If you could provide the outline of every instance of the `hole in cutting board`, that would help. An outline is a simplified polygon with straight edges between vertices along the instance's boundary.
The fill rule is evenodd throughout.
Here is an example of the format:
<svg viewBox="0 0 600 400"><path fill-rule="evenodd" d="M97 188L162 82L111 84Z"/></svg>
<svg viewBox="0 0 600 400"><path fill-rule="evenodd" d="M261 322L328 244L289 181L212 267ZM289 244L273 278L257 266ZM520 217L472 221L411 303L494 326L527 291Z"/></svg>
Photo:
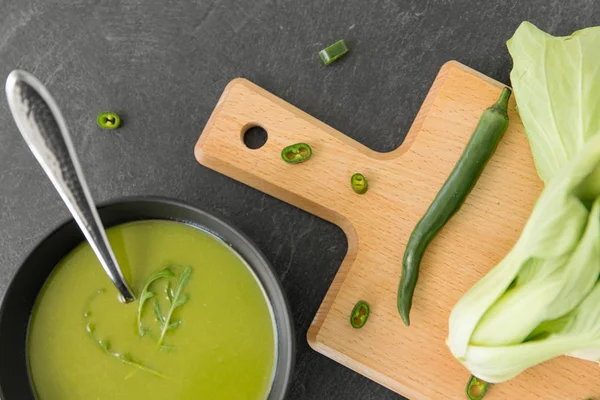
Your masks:
<svg viewBox="0 0 600 400"><path fill-rule="evenodd" d="M262 147L267 141L268 135L266 130L259 126L252 126L244 132L243 137L243 141L247 148L252 149L258 149Z"/></svg>

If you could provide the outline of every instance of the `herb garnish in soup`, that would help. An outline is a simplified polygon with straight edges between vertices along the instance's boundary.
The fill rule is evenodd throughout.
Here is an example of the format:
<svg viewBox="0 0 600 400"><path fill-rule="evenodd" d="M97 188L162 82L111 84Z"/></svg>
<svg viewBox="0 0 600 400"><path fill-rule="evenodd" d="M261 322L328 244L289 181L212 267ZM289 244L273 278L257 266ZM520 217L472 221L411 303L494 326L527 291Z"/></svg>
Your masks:
<svg viewBox="0 0 600 400"><path fill-rule="evenodd" d="M206 232L182 223L156 220L127 223L108 229L107 234L120 265L137 298L133 303L123 304L117 300L118 294L87 242L78 246L57 265L38 297L30 322L28 336L28 358L31 381L38 400L125 399L129 400L170 399L228 399L266 399L273 379L276 354L275 331L272 312L261 287L248 267L227 245Z"/></svg>

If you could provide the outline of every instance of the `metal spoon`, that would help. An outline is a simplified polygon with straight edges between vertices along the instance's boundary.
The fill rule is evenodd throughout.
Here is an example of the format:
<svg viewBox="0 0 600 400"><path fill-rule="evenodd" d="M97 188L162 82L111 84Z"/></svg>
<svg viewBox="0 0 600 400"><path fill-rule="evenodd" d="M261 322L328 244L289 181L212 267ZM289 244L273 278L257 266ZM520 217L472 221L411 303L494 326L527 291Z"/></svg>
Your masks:
<svg viewBox="0 0 600 400"><path fill-rule="evenodd" d="M64 119L55 101L41 82L32 75L24 71L16 70L10 73L6 82L6 94L13 117L24 139L67 206L95 253L105 271L121 295L121 300L127 302L135 299L123 276L107 238L80 166Z"/></svg>

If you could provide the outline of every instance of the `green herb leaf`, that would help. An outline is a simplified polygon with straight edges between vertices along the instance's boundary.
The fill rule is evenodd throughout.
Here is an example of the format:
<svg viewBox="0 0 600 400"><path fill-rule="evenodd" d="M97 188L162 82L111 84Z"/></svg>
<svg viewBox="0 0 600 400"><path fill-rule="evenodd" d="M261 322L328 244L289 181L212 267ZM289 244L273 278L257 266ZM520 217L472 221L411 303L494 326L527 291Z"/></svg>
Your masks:
<svg viewBox="0 0 600 400"><path fill-rule="evenodd" d="M162 313L158 299L155 299L154 302L154 313L157 320L161 326L162 327L165 323L165 318Z"/></svg>
<svg viewBox="0 0 600 400"><path fill-rule="evenodd" d="M115 353L116 357L124 361L131 361L132 359L130 353L120 353L122 354Z"/></svg>
<svg viewBox="0 0 600 400"><path fill-rule="evenodd" d="M133 358L130 353L126 352L124 353L120 353L112 351L111 342L105 339L98 339L95 335L95 325L90 319L92 312L86 312L84 316L84 322L86 331L91 339L99 346L99 348L107 354L117 359L123 363L137 369L151 374L164 379L171 379L156 370L155 370L139 362L133 360ZM99 290L92 295L86 302L86 309L88 309L95 298L100 294L106 293L104 290ZM133 372L124 378L127 379L134 374ZM89 328L93 326L93 330Z"/></svg>
<svg viewBox="0 0 600 400"><path fill-rule="evenodd" d="M177 328L181 325L182 321L181 320L177 320L177 321L170 323L168 327L169 330L173 330Z"/></svg>
<svg viewBox="0 0 600 400"><path fill-rule="evenodd" d="M158 347L161 348L166 333L169 328L171 318L175 309L180 306L184 304L188 301L189 297L187 294L183 293L185 287L188 283L192 272L192 268L188 266L180 275L179 280L175 289L173 293L173 300L170 307L166 317L163 322L160 336L158 342Z"/></svg>
<svg viewBox="0 0 600 400"><path fill-rule="evenodd" d="M186 303L189 299L189 295L187 294L182 294L174 303L174 308L179 307Z"/></svg>
<svg viewBox="0 0 600 400"><path fill-rule="evenodd" d="M155 296L155 293L150 291L149 291L145 293L144 294L140 301L145 301Z"/></svg>
<svg viewBox="0 0 600 400"><path fill-rule="evenodd" d="M95 324L91 323L87 323L86 326L86 331L89 333L93 333L95 330Z"/></svg>
<svg viewBox="0 0 600 400"><path fill-rule="evenodd" d="M162 278L171 278L176 275L167 267L157 272L149 278L144 287L140 296L137 313L137 319L138 333L140 337L144 336L150 329L144 327L142 323L142 313L145 302L151 298L155 296L155 293L149 290L150 285L155 281Z"/></svg>
<svg viewBox="0 0 600 400"><path fill-rule="evenodd" d="M170 280L167 284L166 292L167 298L171 304L173 301L174 294L173 291Z"/></svg>

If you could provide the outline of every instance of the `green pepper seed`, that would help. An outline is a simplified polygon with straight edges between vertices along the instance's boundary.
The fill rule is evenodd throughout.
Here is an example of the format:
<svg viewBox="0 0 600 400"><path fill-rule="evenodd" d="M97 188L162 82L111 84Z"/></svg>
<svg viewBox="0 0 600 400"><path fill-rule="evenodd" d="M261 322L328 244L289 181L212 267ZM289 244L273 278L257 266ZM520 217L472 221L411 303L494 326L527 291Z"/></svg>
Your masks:
<svg viewBox="0 0 600 400"><path fill-rule="evenodd" d="M350 320L352 327L357 328L362 328L366 323L368 319L370 312L370 308L367 302L360 300L362 301L358 301L354 307L350 316Z"/></svg>
<svg viewBox="0 0 600 400"><path fill-rule="evenodd" d="M481 400L485 395L488 389L489 383L479 379L472 375L468 382L466 389L466 394L469 400Z"/></svg>
<svg viewBox="0 0 600 400"><path fill-rule="evenodd" d="M110 129L115 129L119 127L121 122L120 117L116 113L110 112L103 112L98 115L97 120L98 125L103 128Z"/></svg>
<svg viewBox="0 0 600 400"><path fill-rule="evenodd" d="M327 65L333 62L345 54L349 51L349 49L346 44L345 40L341 40L337 42L320 51L319 54L324 64Z"/></svg>
<svg viewBox="0 0 600 400"><path fill-rule="evenodd" d="M365 177L361 174L357 173L351 176L351 186L354 191L358 194L363 194L367 192L368 188L368 182Z"/></svg>
<svg viewBox="0 0 600 400"><path fill-rule="evenodd" d="M295 164L303 162L307 160L311 157L312 153L312 149L308 144L304 143L298 143L285 147L281 152L281 156L284 161L288 163Z"/></svg>

